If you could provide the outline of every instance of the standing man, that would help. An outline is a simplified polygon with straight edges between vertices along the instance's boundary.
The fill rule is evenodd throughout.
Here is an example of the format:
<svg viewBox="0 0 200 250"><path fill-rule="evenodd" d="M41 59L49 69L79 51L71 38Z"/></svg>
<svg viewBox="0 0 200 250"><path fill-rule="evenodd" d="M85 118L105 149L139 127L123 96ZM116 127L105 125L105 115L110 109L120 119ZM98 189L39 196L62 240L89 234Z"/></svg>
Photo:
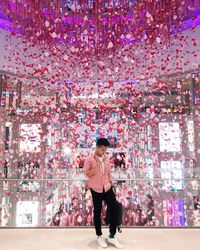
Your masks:
<svg viewBox="0 0 200 250"><path fill-rule="evenodd" d="M89 155L85 160L84 167L84 172L88 179L88 185L91 191L92 195L94 210L94 222L97 238L97 242L101 248L106 248L107 246L106 240L102 237L101 223L101 219L102 201L104 200L107 204L110 211L110 229L109 227L110 234L107 240L107 242L113 245L118 249L122 249L123 247L122 245L115 236L116 232L117 224L117 216L118 210L116 198L112 188L112 181L110 161L109 157L105 154L110 144L108 140L104 138L99 138L97 142L96 148L94 152Z"/></svg>

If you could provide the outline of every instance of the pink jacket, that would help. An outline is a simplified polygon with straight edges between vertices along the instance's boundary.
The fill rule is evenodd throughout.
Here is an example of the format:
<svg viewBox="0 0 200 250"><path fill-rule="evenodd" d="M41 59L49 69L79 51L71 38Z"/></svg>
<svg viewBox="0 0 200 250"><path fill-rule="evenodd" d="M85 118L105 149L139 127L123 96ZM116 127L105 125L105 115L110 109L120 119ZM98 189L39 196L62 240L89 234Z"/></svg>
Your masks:
<svg viewBox="0 0 200 250"><path fill-rule="evenodd" d="M87 185L96 192L101 193L103 192L103 187L106 193L111 187L112 185L112 183L111 168L110 164L110 160L108 156L104 155L103 158L105 169L104 175L101 174L100 163L99 159L98 158L95 154L93 151L85 160L84 165L84 173L88 178ZM87 171L91 169L92 167L93 166L94 166L98 168L98 170L93 176L89 177L87 175Z"/></svg>

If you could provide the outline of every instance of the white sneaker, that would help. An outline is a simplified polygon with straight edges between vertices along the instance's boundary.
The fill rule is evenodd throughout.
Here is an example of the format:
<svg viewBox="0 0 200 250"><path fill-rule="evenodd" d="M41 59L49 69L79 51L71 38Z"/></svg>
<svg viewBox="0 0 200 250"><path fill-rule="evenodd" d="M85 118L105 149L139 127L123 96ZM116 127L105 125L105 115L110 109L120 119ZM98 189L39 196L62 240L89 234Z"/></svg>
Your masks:
<svg viewBox="0 0 200 250"><path fill-rule="evenodd" d="M109 241L107 242L114 246L118 249L123 249L123 245L120 243L116 237L112 238L108 237L107 241Z"/></svg>
<svg viewBox="0 0 200 250"><path fill-rule="evenodd" d="M107 248L107 244L105 240L102 236L98 236L97 238L97 242L99 246L103 248Z"/></svg>

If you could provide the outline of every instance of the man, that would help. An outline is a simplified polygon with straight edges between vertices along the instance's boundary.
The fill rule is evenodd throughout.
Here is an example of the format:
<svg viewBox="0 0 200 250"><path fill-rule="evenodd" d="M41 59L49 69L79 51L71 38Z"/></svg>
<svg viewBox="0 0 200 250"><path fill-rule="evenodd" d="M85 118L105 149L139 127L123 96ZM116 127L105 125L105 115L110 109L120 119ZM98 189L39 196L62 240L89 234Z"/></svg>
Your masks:
<svg viewBox="0 0 200 250"><path fill-rule="evenodd" d="M101 248L107 248L107 244L105 240L102 235L101 224L101 217L102 201L104 200L107 204L110 211L110 229L109 227L110 234L107 240L110 244L114 245L117 249L122 249L123 247L116 237L115 237L117 225L117 214L118 210L116 198L112 188L112 181L110 161L109 157L105 155L107 149L110 145L107 139L103 138L98 139L95 151L91 154L85 159L84 168L84 172L88 179L88 185L91 191L92 195L94 210L94 222L97 238L97 242Z"/></svg>

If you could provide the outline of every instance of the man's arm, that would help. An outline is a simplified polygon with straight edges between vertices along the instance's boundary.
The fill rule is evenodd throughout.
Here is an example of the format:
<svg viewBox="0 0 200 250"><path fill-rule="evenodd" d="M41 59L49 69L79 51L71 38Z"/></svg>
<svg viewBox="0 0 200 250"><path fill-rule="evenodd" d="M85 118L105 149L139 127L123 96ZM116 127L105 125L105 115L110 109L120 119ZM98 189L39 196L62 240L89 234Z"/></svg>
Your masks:
<svg viewBox="0 0 200 250"><path fill-rule="evenodd" d="M111 167L110 160L107 162L109 162L108 171L108 177L111 184L112 186L113 178L113 177L111 173Z"/></svg>
<svg viewBox="0 0 200 250"><path fill-rule="evenodd" d="M84 173L87 177L91 177L92 176L96 173L97 169L96 167L91 166L90 160L89 157L87 157L84 162Z"/></svg>

